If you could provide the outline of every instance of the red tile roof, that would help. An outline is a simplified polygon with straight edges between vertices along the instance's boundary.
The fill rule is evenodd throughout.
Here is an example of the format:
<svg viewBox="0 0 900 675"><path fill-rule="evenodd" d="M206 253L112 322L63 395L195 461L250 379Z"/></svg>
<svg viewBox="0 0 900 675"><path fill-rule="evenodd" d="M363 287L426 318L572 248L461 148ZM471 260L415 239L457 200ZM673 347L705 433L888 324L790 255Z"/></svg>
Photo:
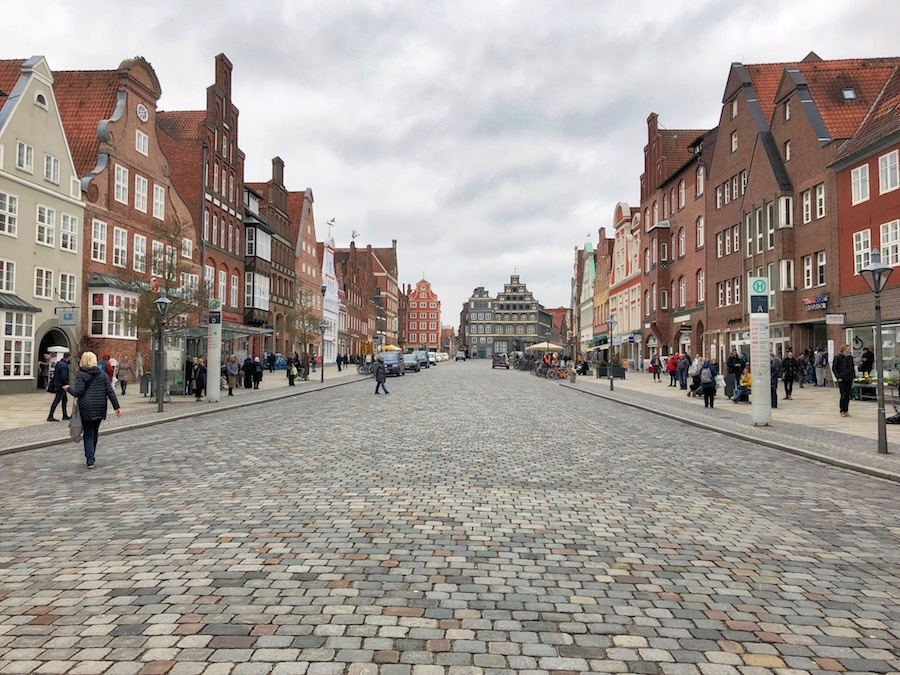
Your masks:
<svg viewBox="0 0 900 675"><path fill-rule="evenodd" d="M872 107L862 121L852 139L840 152L839 159L848 156L866 148L889 136L900 132L900 66L895 67Z"/></svg>
<svg viewBox="0 0 900 675"><path fill-rule="evenodd" d="M206 118L206 111L158 111L156 117L157 125L174 140L180 140L195 139L200 136L199 127Z"/></svg>
<svg viewBox="0 0 900 675"><path fill-rule="evenodd" d="M780 82L786 68L797 67L798 63L776 63L772 64L755 64L746 66L747 72L751 78L754 90L767 122L771 120L774 112L775 100Z"/></svg>
<svg viewBox="0 0 900 675"><path fill-rule="evenodd" d="M21 68L26 59L14 59L12 60L0 60L0 88L7 96L11 93L22 73ZM5 98L0 101L0 107L5 102Z"/></svg>
<svg viewBox="0 0 900 675"><path fill-rule="evenodd" d="M115 70L104 71L54 71L54 90L60 115L71 150L76 170L78 176L83 176L96 166L99 142L97 133L99 122L110 117L115 109L117 91L121 74Z"/></svg>
<svg viewBox="0 0 900 675"><path fill-rule="evenodd" d="M709 130L685 129L658 129L662 140L662 155L666 157L666 176L662 177L661 183L666 181L674 175L687 163L694 157L693 149L689 145L699 137Z"/></svg>

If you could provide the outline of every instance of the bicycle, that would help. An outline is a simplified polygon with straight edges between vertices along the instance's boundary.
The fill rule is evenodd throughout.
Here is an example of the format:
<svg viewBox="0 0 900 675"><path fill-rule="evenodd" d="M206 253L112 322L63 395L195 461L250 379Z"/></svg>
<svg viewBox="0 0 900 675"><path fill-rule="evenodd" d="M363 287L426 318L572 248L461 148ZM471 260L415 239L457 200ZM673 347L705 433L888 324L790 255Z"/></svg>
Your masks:
<svg viewBox="0 0 900 675"><path fill-rule="evenodd" d="M371 364L367 363L360 363L357 367L357 373L361 375L370 375L372 372L371 368Z"/></svg>

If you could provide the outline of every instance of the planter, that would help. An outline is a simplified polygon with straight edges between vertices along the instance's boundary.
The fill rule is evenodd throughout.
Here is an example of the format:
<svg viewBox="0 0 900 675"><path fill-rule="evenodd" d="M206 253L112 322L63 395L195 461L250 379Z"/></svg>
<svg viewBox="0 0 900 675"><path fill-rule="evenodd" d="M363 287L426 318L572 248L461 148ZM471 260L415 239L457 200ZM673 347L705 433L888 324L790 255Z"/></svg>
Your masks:
<svg viewBox="0 0 900 675"><path fill-rule="evenodd" d="M619 366L612 366L612 375L613 379L626 379L626 368ZM610 374L609 372L610 366L596 366L595 369L597 378L609 378Z"/></svg>

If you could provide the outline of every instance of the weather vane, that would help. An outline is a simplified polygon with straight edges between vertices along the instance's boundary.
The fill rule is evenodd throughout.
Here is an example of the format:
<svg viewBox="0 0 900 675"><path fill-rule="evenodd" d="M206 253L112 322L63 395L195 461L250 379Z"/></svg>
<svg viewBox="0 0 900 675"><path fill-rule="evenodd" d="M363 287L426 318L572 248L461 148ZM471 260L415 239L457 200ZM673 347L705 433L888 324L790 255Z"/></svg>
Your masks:
<svg viewBox="0 0 900 675"><path fill-rule="evenodd" d="M335 223L335 218L332 217L332 218L328 220L326 224L328 225L328 238L331 239L332 237L332 229Z"/></svg>

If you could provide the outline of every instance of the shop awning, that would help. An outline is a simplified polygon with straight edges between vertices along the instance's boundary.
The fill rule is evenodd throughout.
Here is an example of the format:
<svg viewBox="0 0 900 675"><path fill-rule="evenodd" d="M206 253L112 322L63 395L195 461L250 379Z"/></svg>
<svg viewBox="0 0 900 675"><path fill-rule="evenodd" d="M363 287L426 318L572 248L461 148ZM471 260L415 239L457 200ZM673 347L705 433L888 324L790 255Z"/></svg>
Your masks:
<svg viewBox="0 0 900 675"><path fill-rule="evenodd" d="M24 312L35 313L41 312L42 310L22 299L16 295L8 293L0 293L0 309L5 309Z"/></svg>
<svg viewBox="0 0 900 675"><path fill-rule="evenodd" d="M590 347L594 347L608 342L608 337L606 333L601 335L597 335L590 339L586 344Z"/></svg>

